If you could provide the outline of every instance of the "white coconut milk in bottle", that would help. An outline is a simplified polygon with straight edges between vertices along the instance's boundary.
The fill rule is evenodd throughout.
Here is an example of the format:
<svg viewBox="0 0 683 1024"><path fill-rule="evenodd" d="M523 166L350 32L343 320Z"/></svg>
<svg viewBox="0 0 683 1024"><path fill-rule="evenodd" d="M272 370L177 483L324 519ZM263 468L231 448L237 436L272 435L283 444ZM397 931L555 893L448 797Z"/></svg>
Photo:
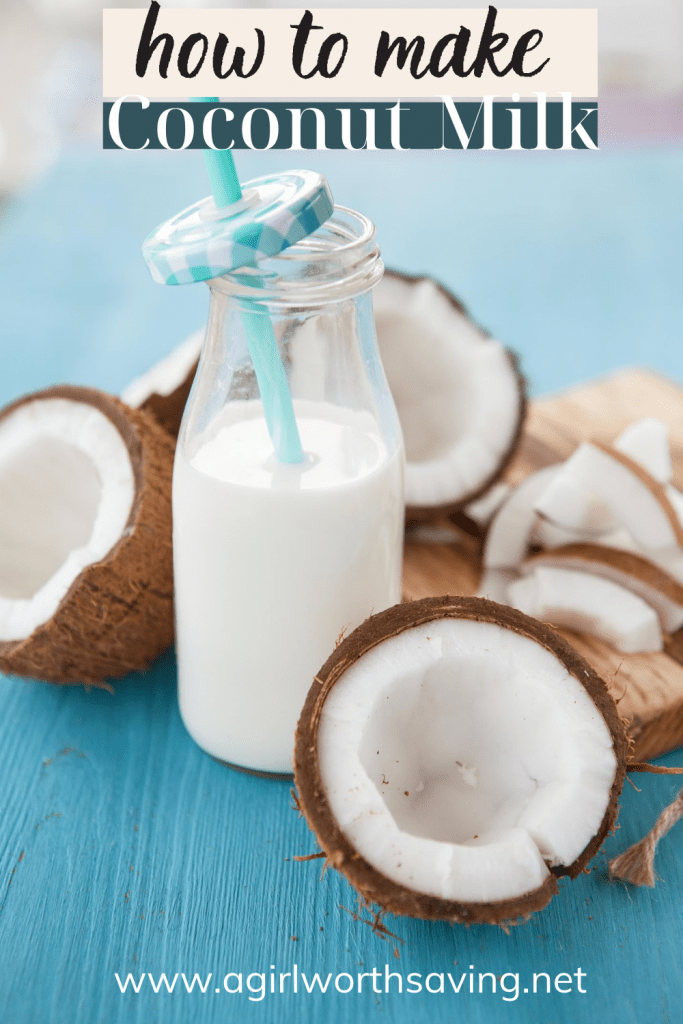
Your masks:
<svg viewBox="0 0 683 1024"><path fill-rule="evenodd" d="M377 353L370 291L383 272L372 224L355 212L337 208L332 218L313 235L254 268L211 280L212 303L204 350L179 437L173 483L174 553L180 710L185 723L196 742L216 758L249 771L277 774L291 773L295 726L313 677L334 648L336 640L372 614L400 601L403 524L403 448L397 417ZM290 465L276 460L245 338L244 309L269 317L278 340L305 458Z"/></svg>

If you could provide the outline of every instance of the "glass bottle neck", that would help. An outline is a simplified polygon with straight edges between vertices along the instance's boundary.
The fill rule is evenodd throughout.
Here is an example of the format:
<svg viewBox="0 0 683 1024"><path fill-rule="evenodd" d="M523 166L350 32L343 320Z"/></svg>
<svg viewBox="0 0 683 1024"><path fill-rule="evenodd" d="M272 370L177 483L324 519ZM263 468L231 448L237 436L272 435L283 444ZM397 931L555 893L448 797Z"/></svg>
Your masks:
<svg viewBox="0 0 683 1024"><path fill-rule="evenodd" d="M377 244L374 225L366 218L352 210L337 206L333 216L312 235L289 247L277 256L209 281L213 300L221 304L232 301L239 305L254 303L266 306L272 311L299 309L315 310L364 293L372 289L381 277L384 269Z"/></svg>

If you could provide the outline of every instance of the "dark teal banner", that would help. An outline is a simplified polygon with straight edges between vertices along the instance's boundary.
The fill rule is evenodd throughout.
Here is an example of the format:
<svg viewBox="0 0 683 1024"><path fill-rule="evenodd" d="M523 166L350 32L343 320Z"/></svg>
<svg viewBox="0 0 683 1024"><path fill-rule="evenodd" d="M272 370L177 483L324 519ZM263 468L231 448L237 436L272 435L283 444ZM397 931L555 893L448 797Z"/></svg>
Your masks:
<svg viewBox="0 0 683 1024"><path fill-rule="evenodd" d="M213 104L202 102L151 102L141 97L103 103L103 145L105 149L199 149L208 148L309 150L322 149L408 149L412 150L511 149L596 149L598 145L597 101L572 101L567 93L565 100L512 102L508 100L454 101L449 97L434 101L326 102L311 104L291 102L242 102Z"/></svg>

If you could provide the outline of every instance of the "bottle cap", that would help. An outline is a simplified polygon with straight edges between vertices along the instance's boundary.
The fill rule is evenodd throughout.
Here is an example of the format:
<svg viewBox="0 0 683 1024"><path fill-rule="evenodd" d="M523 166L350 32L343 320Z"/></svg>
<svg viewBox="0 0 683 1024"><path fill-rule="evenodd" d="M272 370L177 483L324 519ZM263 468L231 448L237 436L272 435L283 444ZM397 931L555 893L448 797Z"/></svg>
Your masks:
<svg viewBox="0 0 683 1024"><path fill-rule="evenodd" d="M154 280L168 286L208 280L275 255L317 230L332 215L334 204L328 183L323 175L309 170L296 170L260 177L244 184L242 198L229 206L217 210L212 195L201 200L165 222L149 235L143 244L143 254Z"/></svg>

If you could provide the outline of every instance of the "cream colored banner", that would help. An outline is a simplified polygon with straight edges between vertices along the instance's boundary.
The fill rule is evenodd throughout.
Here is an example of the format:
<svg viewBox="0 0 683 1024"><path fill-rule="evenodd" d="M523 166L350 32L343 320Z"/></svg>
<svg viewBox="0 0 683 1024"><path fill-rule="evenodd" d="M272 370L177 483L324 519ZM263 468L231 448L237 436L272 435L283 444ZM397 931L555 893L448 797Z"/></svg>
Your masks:
<svg viewBox="0 0 683 1024"><path fill-rule="evenodd" d="M576 97L597 97L597 11L541 9L309 9L172 9L153 4L149 9L104 10L104 96L114 98L129 94L159 97L217 96L225 98L341 98L423 97L447 94L455 97L531 95L542 90L550 97L568 91Z"/></svg>

